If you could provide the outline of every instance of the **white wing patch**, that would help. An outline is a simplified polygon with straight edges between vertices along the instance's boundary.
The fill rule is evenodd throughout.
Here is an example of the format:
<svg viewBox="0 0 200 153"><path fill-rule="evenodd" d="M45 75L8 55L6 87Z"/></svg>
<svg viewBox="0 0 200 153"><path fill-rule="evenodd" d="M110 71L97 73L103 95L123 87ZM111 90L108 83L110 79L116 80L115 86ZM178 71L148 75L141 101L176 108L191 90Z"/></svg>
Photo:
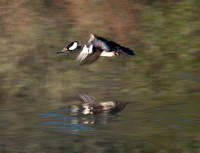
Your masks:
<svg viewBox="0 0 200 153"><path fill-rule="evenodd" d="M73 50L77 48L78 44L79 43L75 42L73 44L69 49L69 50Z"/></svg>
<svg viewBox="0 0 200 153"><path fill-rule="evenodd" d="M86 59L86 58L88 55L93 53L93 45L90 45L89 49L85 44L82 50L76 59L77 62L81 62Z"/></svg>
<svg viewBox="0 0 200 153"><path fill-rule="evenodd" d="M82 50L78 56L77 55L76 61L79 62L83 61L83 60L88 56L89 52L90 47L89 49L85 44Z"/></svg>
<svg viewBox="0 0 200 153"><path fill-rule="evenodd" d="M89 54L92 54L93 50L93 46L92 44L89 48Z"/></svg>

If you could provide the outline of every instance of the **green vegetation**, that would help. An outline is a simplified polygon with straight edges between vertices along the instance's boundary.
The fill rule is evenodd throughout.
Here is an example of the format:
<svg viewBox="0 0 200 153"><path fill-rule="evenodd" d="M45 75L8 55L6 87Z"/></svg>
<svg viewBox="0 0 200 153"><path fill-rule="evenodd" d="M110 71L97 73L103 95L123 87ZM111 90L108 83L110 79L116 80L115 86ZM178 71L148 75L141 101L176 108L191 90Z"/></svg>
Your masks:
<svg viewBox="0 0 200 153"><path fill-rule="evenodd" d="M200 3L195 0L165 1L158 1L146 0L139 2L137 1L127 0L126 3L112 0L108 2L90 0L85 2L77 1L64 2L53 0L31 1L21 0L16 2L6 1L1 1L0 22L0 43L1 47L0 68L0 94L2 99L13 100L20 98L21 99L49 101L59 101L85 88L93 89L97 87L90 82L101 81L114 81L115 85L108 87L113 90L133 94L157 94L198 93L200 88L198 84L200 79L199 67L200 55L200 32L199 28L200 20L199 11ZM61 50L69 41L78 40L82 44L87 41L90 33L94 33L128 46L135 50L136 56L125 59L115 58L110 59L104 58L93 64L88 66L78 66L74 61L76 55L57 55L56 51ZM99 87L100 92L106 89L102 87Z"/></svg>

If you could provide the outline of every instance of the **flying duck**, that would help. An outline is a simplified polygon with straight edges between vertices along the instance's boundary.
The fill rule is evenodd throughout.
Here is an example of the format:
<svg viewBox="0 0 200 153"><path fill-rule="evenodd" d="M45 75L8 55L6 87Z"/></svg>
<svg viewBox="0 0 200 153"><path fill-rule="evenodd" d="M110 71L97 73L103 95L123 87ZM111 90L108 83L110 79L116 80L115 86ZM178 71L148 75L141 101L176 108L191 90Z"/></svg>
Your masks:
<svg viewBox="0 0 200 153"><path fill-rule="evenodd" d="M81 46L80 47L78 41L74 41L72 42L68 45L64 47L62 51L56 53L68 53L79 52L79 54L76 59L76 61L82 65L86 64L90 64L94 62L101 56L111 57L116 56L120 56L122 57L127 56L131 56L135 55L133 51L130 49L120 45L112 41L109 41L101 37L96 36L93 34L91 34L89 39L87 43L85 45Z"/></svg>

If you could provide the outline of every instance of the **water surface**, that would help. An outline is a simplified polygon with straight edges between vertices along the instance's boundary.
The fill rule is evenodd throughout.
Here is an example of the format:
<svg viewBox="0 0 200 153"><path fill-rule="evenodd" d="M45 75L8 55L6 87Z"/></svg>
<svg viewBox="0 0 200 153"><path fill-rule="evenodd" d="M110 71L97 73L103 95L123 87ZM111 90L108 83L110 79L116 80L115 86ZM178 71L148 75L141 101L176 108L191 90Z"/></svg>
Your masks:
<svg viewBox="0 0 200 153"><path fill-rule="evenodd" d="M90 152L94 151L103 152L146 152L163 151L184 152L185 150L191 152L198 152L199 148L199 100L198 102L199 96L184 95L168 96L148 96L138 97L130 96L128 99L119 93L121 99L131 102L123 110L115 114L101 114L101 117L96 117L99 121L94 122L95 118L95 114L83 114L81 109L77 112L73 113L71 108L75 106L79 107L82 103L81 99L62 102L58 102L55 106L48 105L48 103L34 102L30 103L20 101L14 105L13 103L6 103L1 106L0 122L1 140L1 152L86 152ZM105 95L99 95L94 93L103 99ZM110 96L110 99L114 99L115 97ZM46 105L44 107L40 105Z"/></svg>

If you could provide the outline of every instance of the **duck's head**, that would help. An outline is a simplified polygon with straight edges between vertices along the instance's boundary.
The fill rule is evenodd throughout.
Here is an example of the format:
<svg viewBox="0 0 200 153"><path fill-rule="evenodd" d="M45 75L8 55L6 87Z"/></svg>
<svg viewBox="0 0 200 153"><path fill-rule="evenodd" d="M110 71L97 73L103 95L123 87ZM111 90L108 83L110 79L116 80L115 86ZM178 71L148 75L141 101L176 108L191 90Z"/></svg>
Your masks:
<svg viewBox="0 0 200 153"><path fill-rule="evenodd" d="M78 46L78 41L74 41L72 42L63 48L62 51L56 53L70 53L75 51Z"/></svg>

